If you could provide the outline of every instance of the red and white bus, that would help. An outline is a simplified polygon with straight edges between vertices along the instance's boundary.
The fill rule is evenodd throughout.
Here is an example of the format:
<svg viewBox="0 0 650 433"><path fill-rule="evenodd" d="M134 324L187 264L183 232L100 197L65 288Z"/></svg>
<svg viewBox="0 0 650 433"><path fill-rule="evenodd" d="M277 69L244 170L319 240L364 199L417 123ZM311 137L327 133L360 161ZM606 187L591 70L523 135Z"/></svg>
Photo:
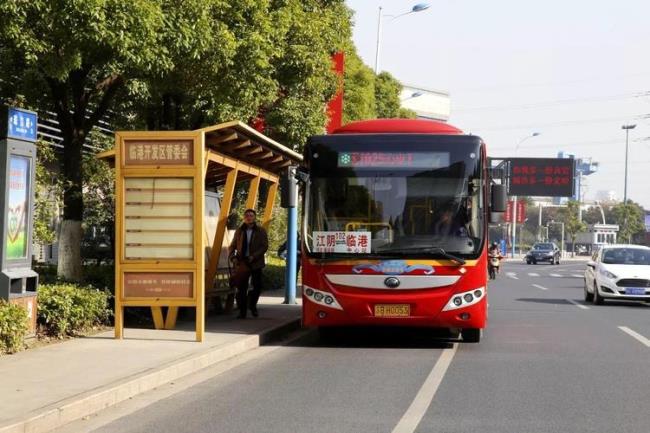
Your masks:
<svg viewBox="0 0 650 433"><path fill-rule="evenodd" d="M479 137L464 134L452 125L434 121L403 119L381 119L351 123L328 135L311 137L305 149L305 161L309 174L304 196L303 253L303 324L325 330L334 326L387 325L446 328L459 331L464 341L479 342L487 317L487 228L490 211L490 183L485 145Z"/></svg>

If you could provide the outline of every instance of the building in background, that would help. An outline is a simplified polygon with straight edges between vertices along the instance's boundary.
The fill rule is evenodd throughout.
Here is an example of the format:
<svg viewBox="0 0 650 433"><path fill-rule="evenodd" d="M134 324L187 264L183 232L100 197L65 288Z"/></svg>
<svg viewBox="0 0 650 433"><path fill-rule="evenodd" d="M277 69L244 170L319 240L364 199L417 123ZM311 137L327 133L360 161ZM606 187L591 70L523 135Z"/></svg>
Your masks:
<svg viewBox="0 0 650 433"><path fill-rule="evenodd" d="M423 88L423 87L404 84L400 97L402 107L408 109L413 110L416 114L418 118L442 121L446 121L450 118L451 107L450 96L448 92L441 91Z"/></svg>

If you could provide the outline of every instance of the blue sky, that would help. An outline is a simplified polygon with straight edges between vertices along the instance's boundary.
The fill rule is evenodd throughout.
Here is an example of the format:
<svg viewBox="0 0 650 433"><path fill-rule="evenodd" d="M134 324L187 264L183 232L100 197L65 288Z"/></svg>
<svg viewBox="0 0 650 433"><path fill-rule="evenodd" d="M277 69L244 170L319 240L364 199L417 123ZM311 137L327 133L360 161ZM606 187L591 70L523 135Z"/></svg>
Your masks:
<svg viewBox="0 0 650 433"><path fill-rule="evenodd" d="M429 0L431 7L426 11L384 21L379 69L391 72L402 82L451 92L452 114L450 123L485 138L490 156L511 156L518 141L533 132L541 132L540 136L526 141L519 149L518 156L542 157L555 156L560 149L584 157L592 157L601 164L599 172L588 177L585 196L591 200L599 190L614 190L622 199L624 176L624 133L620 128L623 123L637 123L637 128L631 133L628 197L650 209L650 188L646 187L650 164L650 137L650 111L650 1L646 0L543 0ZM420 1L386 0L347 0L348 5L355 11L354 39L361 56L368 65L374 66L378 6L383 6L386 14L401 14Z"/></svg>

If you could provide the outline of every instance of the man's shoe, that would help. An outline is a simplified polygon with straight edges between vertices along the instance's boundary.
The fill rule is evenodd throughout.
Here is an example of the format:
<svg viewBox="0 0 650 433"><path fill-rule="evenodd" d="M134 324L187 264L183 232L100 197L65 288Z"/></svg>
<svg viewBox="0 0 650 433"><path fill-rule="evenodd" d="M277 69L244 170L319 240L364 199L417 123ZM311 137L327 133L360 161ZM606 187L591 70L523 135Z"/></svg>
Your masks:
<svg viewBox="0 0 650 433"><path fill-rule="evenodd" d="M257 308L253 308L252 307L251 312L253 316L254 317L258 317L259 315Z"/></svg>

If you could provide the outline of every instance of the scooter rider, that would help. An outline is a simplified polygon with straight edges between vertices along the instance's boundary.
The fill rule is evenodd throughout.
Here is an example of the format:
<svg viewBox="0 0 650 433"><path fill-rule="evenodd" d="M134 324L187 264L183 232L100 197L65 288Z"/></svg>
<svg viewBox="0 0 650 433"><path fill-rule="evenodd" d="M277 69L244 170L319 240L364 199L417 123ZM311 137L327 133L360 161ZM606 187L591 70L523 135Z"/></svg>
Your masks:
<svg viewBox="0 0 650 433"><path fill-rule="evenodd" d="M497 242L493 242L490 247L488 251L488 270L492 270L489 268L494 268L495 273L499 273L500 269L499 262L502 257L501 252L499 246ZM493 261L496 263L494 265Z"/></svg>

